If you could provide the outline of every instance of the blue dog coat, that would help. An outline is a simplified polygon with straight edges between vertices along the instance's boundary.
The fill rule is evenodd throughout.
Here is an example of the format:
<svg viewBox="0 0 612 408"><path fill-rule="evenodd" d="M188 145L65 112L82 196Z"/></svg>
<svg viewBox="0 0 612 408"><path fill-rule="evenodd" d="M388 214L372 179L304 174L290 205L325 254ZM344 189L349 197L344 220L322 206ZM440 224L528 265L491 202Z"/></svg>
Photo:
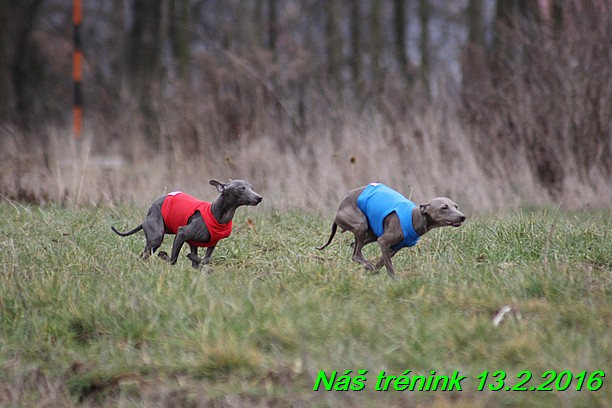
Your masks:
<svg viewBox="0 0 612 408"><path fill-rule="evenodd" d="M381 183L370 183L357 199L357 206L367 217L370 228L378 238L383 235L383 224L385 217L395 211L399 218L404 237L403 241L390 247L395 250L416 245L420 237L413 228L412 221L412 212L416 205L401 194Z"/></svg>

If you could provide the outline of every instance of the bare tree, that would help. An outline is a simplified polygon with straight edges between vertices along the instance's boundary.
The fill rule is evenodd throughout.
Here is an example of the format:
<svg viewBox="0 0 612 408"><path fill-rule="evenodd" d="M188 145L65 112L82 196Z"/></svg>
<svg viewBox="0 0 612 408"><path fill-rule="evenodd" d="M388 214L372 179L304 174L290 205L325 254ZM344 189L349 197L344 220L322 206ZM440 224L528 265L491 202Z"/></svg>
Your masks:
<svg viewBox="0 0 612 408"><path fill-rule="evenodd" d="M369 25L369 30L370 32L368 46L369 44L370 63L369 72L370 70L372 80L373 88L378 91L382 86L383 71L382 64L382 52L385 42L382 24L383 26L383 5L382 0L372 0L371 5Z"/></svg>
<svg viewBox="0 0 612 408"><path fill-rule="evenodd" d="M191 9L189 0L170 0L170 16L169 20L170 28L169 34L172 45L177 74L180 79L185 80L189 78L190 71L191 51Z"/></svg>
<svg viewBox="0 0 612 408"><path fill-rule="evenodd" d="M340 28L341 13L339 0L328 0L325 2L326 22L325 28L326 36L326 43L327 65L328 77L331 84L339 89L341 85L342 53L342 38Z"/></svg>
<svg viewBox="0 0 612 408"><path fill-rule="evenodd" d="M485 84L487 80L487 71L485 50L486 51L483 0L469 0L467 10L467 18L468 40L462 66L463 82L464 90L470 94L475 93L482 92L482 89L478 89L479 85ZM472 95L467 96L472 98Z"/></svg>
<svg viewBox="0 0 612 408"><path fill-rule="evenodd" d="M268 9L267 32L267 45L268 49L274 52L276 50L277 36L278 23L277 10L277 0L268 0Z"/></svg>
<svg viewBox="0 0 612 408"><path fill-rule="evenodd" d="M561 30L563 26L563 5L564 1L562 0L552 0L552 11L553 27L557 30Z"/></svg>
<svg viewBox="0 0 612 408"><path fill-rule="evenodd" d="M352 1L350 4L350 21L351 43L351 55L350 62L352 77L355 86L359 86L361 79L361 56L362 52L361 47L361 24L360 1Z"/></svg>
<svg viewBox="0 0 612 408"><path fill-rule="evenodd" d="M36 99L33 94L34 90L38 87L38 83L43 80L41 70L42 66L36 44L33 39L33 35L43 0L28 0L30 1L8 2L2 6L0 13L7 13L0 17L6 20L2 25L5 29L0 29L2 34L0 50L4 51L3 59L5 63L3 75L8 79L0 80L0 83L4 82L4 86L11 84L16 122L23 127L28 127L29 119L32 115L33 103ZM15 39L9 43L9 39Z"/></svg>
<svg viewBox="0 0 612 408"><path fill-rule="evenodd" d="M11 16L9 3L5 1L1 1L0 4L0 82L0 104L0 123L8 122L10 115L10 104L11 100L10 96L11 80L9 73L8 59L8 51L10 46L8 24Z"/></svg>
<svg viewBox="0 0 612 408"><path fill-rule="evenodd" d="M430 72L429 27L430 14L431 12L428 0L419 0L419 19L421 32L420 39L421 67L420 66L421 79L426 95L429 96L430 92L430 87L429 80Z"/></svg>
<svg viewBox="0 0 612 408"><path fill-rule="evenodd" d="M159 91L163 74L162 55L163 45L166 38L166 25L167 21L165 13L168 0L132 0L133 23L129 35L129 40L126 51L129 76L133 93L144 119L141 124L142 129L148 135L153 146L158 146L160 141L158 123L155 104L159 99Z"/></svg>
<svg viewBox="0 0 612 408"><path fill-rule="evenodd" d="M396 58L400 72L405 78L408 84L412 83L412 78L407 47L407 29L406 0L394 0L393 4L394 10L394 46Z"/></svg>

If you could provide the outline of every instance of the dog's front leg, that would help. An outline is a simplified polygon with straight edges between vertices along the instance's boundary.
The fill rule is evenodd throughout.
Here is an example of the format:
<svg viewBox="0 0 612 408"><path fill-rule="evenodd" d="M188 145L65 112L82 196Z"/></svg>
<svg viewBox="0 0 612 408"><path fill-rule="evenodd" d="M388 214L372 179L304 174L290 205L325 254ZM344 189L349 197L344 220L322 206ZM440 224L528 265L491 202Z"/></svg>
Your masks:
<svg viewBox="0 0 612 408"><path fill-rule="evenodd" d="M207 248L206 254L205 256L202 260L202 262L204 265L209 263L211 260L212 254L216 246L216 245L208 247Z"/></svg>
<svg viewBox="0 0 612 408"><path fill-rule="evenodd" d="M383 240L384 234L379 240L379 244L382 254L381 258L377 264L382 263L384 264L387 270L388 274L391 278L395 278L395 274L391 259L391 251L389 243L384 239Z"/></svg>
<svg viewBox="0 0 612 408"><path fill-rule="evenodd" d="M201 258L197 256L197 247L193 246L191 246L191 253L187 255L187 258L191 260L192 262L192 266L195 268L199 267L200 265L204 265L208 264L211 260L212 254L214 250L215 246L209 247L207 249L206 254L204 258Z"/></svg>
<svg viewBox="0 0 612 408"><path fill-rule="evenodd" d="M404 238L404 237L399 218L395 212L393 212L386 217L383 224L383 233L378 240L382 255L380 261L376 264L384 264L390 277L395 279L395 274L391 259L395 252L390 248L393 246L401 242Z"/></svg>
<svg viewBox="0 0 612 408"><path fill-rule="evenodd" d="M381 259L377 262L375 266L375 270L377 270L381 268L383 266L385 266L385 263L383 258L381 256ZM395 255L400 250L396 249L391 249L390 252L390 258L393 258Z"/></svg>
<svg viewBox="0 0 612 408"><path fill-rule="evenodd" d="M183 245L187 239L185 231L185 227L179 227L177 233L173 242L171 256L169 261L173 265L176 263L178 256Z"/></svg>
<svg viewBox="0 0 612 408"><path fill-rule="evenodd" d="M190 252L187 256L188 259L192 261L192 267L196 268L200 267L199 266L202 262L202 258L198 257L198 250L197 246L190 244Z"/></svg>

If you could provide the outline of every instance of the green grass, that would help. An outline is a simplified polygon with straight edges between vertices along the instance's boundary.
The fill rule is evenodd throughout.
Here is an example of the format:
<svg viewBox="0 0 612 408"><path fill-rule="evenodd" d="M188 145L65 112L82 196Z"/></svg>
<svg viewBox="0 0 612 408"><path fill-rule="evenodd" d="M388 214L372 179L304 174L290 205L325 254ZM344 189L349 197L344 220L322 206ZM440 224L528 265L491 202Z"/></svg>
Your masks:
<svg viewBox="0 0 612 408"><path fill-rule="evenodd" d="M144 211L132 208L69 208L25 206L4 201L0 202L0 406L31 406L46 402L54 406L94 405L131 406L347 406L584 407L609 406L612 396L612 235L611 212L586 213L518 212L499 217L474 217L460 229L439 229L424 237L416 248L402 250L394 259L398 279L392 282L384 272L372 276L350 261L350 235L338 235L333 245L321 252L312 249L326 240L331 219L302 211L277 212L263 208L239 210L232 236L218 245L209 269L193 270L183 253L174 267L155 257L146 262L138 258L145 241L142 234L123 239L112 233L109 226L132 227L141 221ZM480 372L506 371L508 385L515 386L518 372L528 369L534 376L527 386L540 386L544 371L606 371L601 390L576 392L576 378L567 391L477 391ZM379 371L399 376L407 369L414 373L450 375L456 370L469 378L462 383L464 391L374 391ZM327 373L368 370L364 391L312 391L320 370ZM505 304L514 308L498 327L493 325L492 317ZM371 259L380 253L374 244L363 251ZM167 237L162 248L168 251L172 237Z"/></svg>

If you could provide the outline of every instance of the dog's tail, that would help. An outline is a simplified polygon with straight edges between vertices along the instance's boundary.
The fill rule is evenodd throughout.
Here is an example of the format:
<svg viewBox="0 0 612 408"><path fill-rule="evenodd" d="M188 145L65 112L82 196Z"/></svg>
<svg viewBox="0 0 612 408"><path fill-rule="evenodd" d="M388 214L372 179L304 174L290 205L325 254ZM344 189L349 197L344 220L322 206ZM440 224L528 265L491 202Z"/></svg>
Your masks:
<svg viewBox="0 0 612 408"><path fill-rule="evenodd" d="M338 225L334 222L333 221L331 232L331 234L328 240L324 245L320 247L316 247L316 249L321 250L322 250L328 246L332 241L336 233Z"/></svg>
<svg viewBox="0 0 612 408"><path fill-rule="evenodd" d="M123 233L117 230L115 227L111 226L111 229L117 234L124 237L127 236L131 235L143 229L143 225L141 223L140 225L133 229L133 230Z"/></svg>

